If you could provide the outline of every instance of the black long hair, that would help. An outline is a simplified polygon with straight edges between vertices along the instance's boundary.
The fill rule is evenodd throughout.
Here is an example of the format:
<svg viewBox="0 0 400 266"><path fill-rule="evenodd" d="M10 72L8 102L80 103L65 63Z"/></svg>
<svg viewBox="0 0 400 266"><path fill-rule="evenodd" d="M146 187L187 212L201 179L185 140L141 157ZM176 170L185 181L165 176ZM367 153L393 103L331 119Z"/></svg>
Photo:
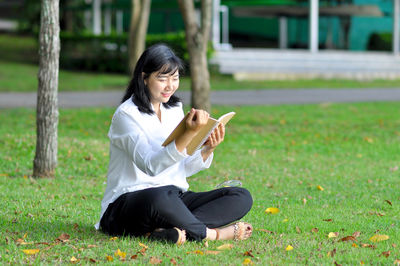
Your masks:
<svg viewBox="0 0 400 266"><path fill-rule="evenodd" d="M174 54L171 48L170 48L164 44L155 44L146 49L141 56L136 64L132 79L131 80L122 99L121 103L131 98L141 113L154 114L154 112L151 107L151 95L149 90L143 81L154 72L161 71L161 74L173 73L179 69L180 74L184 70L184 66L182 60ZM180 100L176 95L172 95L167 103L163 103L164 107L169 108L177 105Z"/></svg>

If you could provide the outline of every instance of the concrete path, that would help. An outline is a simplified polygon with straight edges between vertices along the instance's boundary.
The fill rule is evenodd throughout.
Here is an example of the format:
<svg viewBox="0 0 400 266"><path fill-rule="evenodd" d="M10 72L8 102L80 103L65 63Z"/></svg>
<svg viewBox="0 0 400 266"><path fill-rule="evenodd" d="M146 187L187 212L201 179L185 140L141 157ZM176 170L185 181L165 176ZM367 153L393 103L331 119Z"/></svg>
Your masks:
<svg viewBox="0 0 400 266"><path fill-rule="evenodd" d="M369 102L392 101L400 101L400 89L385 89L290 89L268 90L225 91L213 91L211 94L211 103L217 105L266 105L289 104L304 104L334 102L342 103L345 102ZM114 107L117 106L124 92L122 91L107 91L103 92L59 92L59 104L60 108L97 107L106 106ZM36 103L36 93L0 93L0 108L27 107L35 107ZM177 94L183 100L184 104L190 104L190 92L186 91L178 91Z"/></svg>

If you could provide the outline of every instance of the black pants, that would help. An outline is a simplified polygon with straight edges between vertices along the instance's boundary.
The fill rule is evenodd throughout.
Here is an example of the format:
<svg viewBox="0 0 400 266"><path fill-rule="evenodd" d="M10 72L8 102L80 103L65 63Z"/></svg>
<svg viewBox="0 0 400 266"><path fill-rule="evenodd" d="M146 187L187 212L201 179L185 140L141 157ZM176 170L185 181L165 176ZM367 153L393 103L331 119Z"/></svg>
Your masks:
<svg viewBox="0 0 400 266"><path fill-rule="evenodd" d="M200 241L206 237L206 227L211 228L217 228L226 225L243 217L251 208L253 201L251 196L247 189L239 187L230 187L222 188L206 192L200 192L196 193L191 191L183 192L178 188L172 185L170 186L156 187L128 193L122 195L114 202L109 205L100 222L101 229L105 232L112 235L122 235L141 236L158 228L169 228L176 227L186 230L187 238Z"/></svg>

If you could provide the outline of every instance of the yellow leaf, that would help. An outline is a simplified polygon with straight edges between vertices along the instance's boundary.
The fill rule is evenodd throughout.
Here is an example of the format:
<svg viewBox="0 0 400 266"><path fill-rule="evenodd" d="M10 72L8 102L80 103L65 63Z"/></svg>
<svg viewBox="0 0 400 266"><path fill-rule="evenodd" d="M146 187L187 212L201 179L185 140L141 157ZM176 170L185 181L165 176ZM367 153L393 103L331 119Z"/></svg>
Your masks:
<svg viewBox="0 0 400 266"><path fill-rule="evenodd" d="M25 253L27 255L33 255L39 252L41 250L37 249L24 249L26 250L22 250L24 254Z"/></svg>
<svg viewBox="0 0 400 266"><path fill-rule="evenodd" d="M144 244L139 242L139 246L144 247L142 248L148 249L148 246Z"/></svg>
<svg viewBox="0 0 400 266"><path fill-rule="evenodd" d="M378 242L388 240L389 238L389 236L387 235L375 235L371 237L370 240L370 241L374 242Z"/></svg>
<svg viewBox="0 0 400 266"><path fill-rule="evenodd" d="M265 212L266 213L272 214L276 214L279 213L279 209L274 207L270 207L266 209Z"/></svg>
<svg viewBox="0 0 400 266"><path fill-rule="evenodd" d="M204 252L200 250L197 250L193 252L196 254L199 255L204 255Z"/></svg>
<svg viewBox="0 0 400 266"><path fill-rule="evenodd" d="M76 258L76 257L72 256L70 260L71 263L76 263L80 261Z"/></svg>
<svg viewBox="0 0 400 266"><path fill-rule="evenodd" d="M289 245L286 247L286 251L290 251L294 249L291 245Z"/></svg>
<svg viewBox="0 0 400 266"><path fill-rule="evenodd" d="M113 261L113 257L109 255L108 256L107 254L106 259L108 262L112 262Z"/></svg>
<svg viewBox="0 0 400 266"><path fill-rule="evenodd" d="M355 243L352 243L352 247L358 248L357 247L359 246Z"/></svg>
<svg viewBox="0 0 400 266"><path fill-rule="evenodd" d="M322 186L318 185L317 188L318 190L323 191L324 191L324 188Z"/></svg>
<svg viewBox="0 0 400 266"><path fill-rule="evenodd" d="M119 248L115 253L115 256L122 257L120 258L125 258L126 256L126 252L122 252Z"/></svg>
<svg viewBox="0 0 400 266"><path fill-rule="evenodd" d="M373 139L369 137L365 137L364 140L369 143L373 143L375 141Z"/></svg>
<svg viewBox="0 0 400 266"><path fill-rule="evenodd" d="M217 247L217 250L229 250L233 248L233 244L224 244L222 245Z"/></svg>
<svg viewBox="0 0 400 266"><path fill-rule="evenodd" d="M328 238L333 238L338 236L338 233L336 232L331 232L328 234Z"/></svg>
<svg viewBox="0 0 400 266"><path fill-rule="evenodd" d="M113 241L114 241L118 239L118 237L112 237L108 240Z"/></svg>
<svg viewBox="0 0 400 266"><path fill-rule="evenodd" d="M286 217L285 220L284 218L282 222L285 222L283 223L288 222L288 220Z"/></svg>
<svg viewBox="0 0 400 266"><path fill-rule="evenodd" d="M243 262L243 265L252 265L253 263L250 258L245 258Z"/></svg>

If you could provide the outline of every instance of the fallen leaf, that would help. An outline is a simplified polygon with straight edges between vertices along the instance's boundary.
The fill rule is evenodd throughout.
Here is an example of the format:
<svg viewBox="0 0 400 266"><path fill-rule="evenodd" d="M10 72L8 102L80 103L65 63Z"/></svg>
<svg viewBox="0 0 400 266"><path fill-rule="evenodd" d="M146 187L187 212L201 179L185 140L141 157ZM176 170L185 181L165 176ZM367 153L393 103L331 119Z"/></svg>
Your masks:
<svg viewBox="0 0 400 266"><path fill-rule="evenodd" d="M96 248L98 246L96 245L90 245L90 244L86 247L91 248Z"/></svg>
<svg viewBox="0 0 400 266"><path fill-rule="evenodd" d="M356 241L356 238L353 236L347 236L345 237L344 237L338 241L344 242L349 241Z"/></svg>
<svg viewBox="0 0 400 266"><path fill-rule="evenodd" d="M377 247L374 245L362 243L361 246L361 247L365 248L369 248L374 249Z"/></svg>
<svg viewBox="0 0 400 266"><path fill-rule="evenodd" d="M285 222L283 223L288 222L288 219L287 218L283 219L282 222Z"/></svg>
<svg viewBox="0 0 400 266"><path fill-rule="evenodd" d="M389 168L391 172L394 172L398 170L400 168L397 166L392 167L394 168Z"/></svg>
<svg viewBox="0 0 400 266"><path fill-rule="evenodd" d="M249 258L245 258L243 261L243 265L252 265L253 263L251 259Z"/></svg>
<svg viewBox="0 0 400 266"><path fill-rule="evenodd" d="M386 202L391 206L392 206L392 202L388 200L385 200L385 202Z"/></svg>
<svg viewBox="0 0 400 266"><path fill-rule="evenodd" d="M290 251L294 249L293 246L289 245L288 245L285 250L288 251Z"/></svg>
<svg viewBox="0 0 400 266"><path fill-rule="evenodd" d="M170 259L171 264L176 265L177 263L175 259L173 258Z"/></svg>
<svg viewBox="0 0 400 266"><path fill-rule="evenodd" d="M297 226L296 227L296 231L299 235L301 233L301 229Z"/></svg>
<svg viewBox="0 0 400 266"><path fill-rule="evenodd" d="M97 263L97 261L95 259L91 258L88 260L92 263Z"/></svg>
<svg viewBox="0 0 400 266"><path fill-rule="evenodd" d="M312 228L311 232L316 233L318 233L319 229L317 228Z"/></svg>
<svg viewBox="0 0 400 266"><path fill-rule="evenodd" d="M140 242L139 241L139 246L141 246L143 248L148 249L148 246Z"/></svg>
<svg viewBox="0 0 400 266"><path fill-rule="evenodd" d="M338 264L336 261L334 262L335 266L341 266L341 264Z"/></svg>
<svg viewBox="0 0 400 266"><path fill-rule="evenodd" d="M271 234L273 234L275 233L271 231L266 229L257 229L257 230Z"/></svg>
<svg viewBox="0 0 400 266"><path fill-rule="evenodd" d="M73 256L72 256L70 260L71 263L76 263L80 261L80 260Z"/></svg>
<svg viewBox="0 0 400 266"><path fill-rule="evenodd" d="M393 264L396 265L400 265L400 260L398 259L396 259Z"/></svg>
<svg viewBox="0 0 400 266"><path fill-rule="evenodd" d="M119 248L114 254L114 255L123 259L125 259L126 256L126 252L122 252Z"/></svg>
<svg viewBox="0 0 400 266"><path fill-rule="evenodd" d="M395 248L398 246L394 243L392 243L392 247Z"/></svg>
<svg viewBox="0 0 400 266"><path fill-rule="evenodd" d="M332 222L334 220L330 219L323 219L323 221L328 222Z"/></svg>
<svg viewBox="0 0 400 266"><path fill-rule="evenodd" d="M381 255L382 256L386 257L386 258L390 256L391 251L384 251L386 252L382 252Z"/></svg>
<svg viewBox="0 0 400 266"><path fill-rule="evenodd" d="M252 255L252 250L250 250L245 252L244 251L243 256L247 256L254 257L253 253Z"/></svg>
<svg viewBox="0 0 400 266"><path fill-rule="evenodd" d="M63 233L54 241L59 242L65 242L69 241L70 237L71 236L65 233Z"/></svg>
<svg viewBox="0 0 400 266"><path fill-rule="evenodd" d="M79 226L76 222L73 226L73 229L76 230L80 227Z"/></svg>
<svg viewBox="0 0 400 266"><path fill-rule="evenodd" d="M163 261L156 257L150 257L150 262L149 260L150 264L159 264Z"/></svg>
<svg viewBox="0 0 400 266"><path fill-rule="evenodd" d="M16 244L19 245L26 245L33 244L33 242L25 242L25 240L20 238L16 240Z"/></svg>
<svg viewBox="0 0 400 266"><path fill-rule="evenodd" d="M369 143L373 143L374 141L372 138L368 137L364 137L364 140Z"/></svg>
<svg viewBox="0 0 400 266"><path fill-rule="evenodd" d="M360 236L361 234L361 233L357 231L353 233L352 236L356 238Z"/></svg>
<svg viewBox="0 0 400 266"><path fill-rule="evenodd" d="M27 255L32 255L36 254L41 250L37 249L25 249L21 251L23 251L23 253L25 253Z"/></svg>
<svg viewBox="0 0 400 266"><path fill-rule="evenodd" d="M306 205L307 201L307 200L308 199L304 198L301 200L303 201L303 205Z"/></svg>
<svg viewBox="0 0 400 266"><path fill-rule="evenodd" d="M370 240L370 241L374 242L378 242L388 240L389 238L389 236L387 235L375 235L371 237Z"/></svg>
<svg viewBox="0 0 400 266"><path fill-rule="evenodd" d="M112 256L108 255L107 254L106 259L108 262L112 262L114 260Z"/></svg>
<svg viewBox="0 0 400 266"><path fill-rule="evenodd" d="M270 207L266 209L265 212L266 213L272 214L276 214L279 213L279 209L274 207Z"/></svg>
<svg viewBox="0 0 400 266"><path fill-rule="evenodd" d="M339 233L337 232L331 232L328 234L328 238L333 238L338 237Z"/></svg>
<svg viewBox="0 0 400 266"><path fill-rule="evenodd" d="M224 244L222 245L217 247L217 250L229 250L233 248L233 244Z"/></svg>
<svg viewBox="0 0 400 266"><path fill-rule="evenodd" d="M324 191L324 188L322 186L318 185L317 188L318 190L323 191Z"/></svg>
<svg viewBox="0 0 400 266"><path fill-rule="evenodd" d="M133 260L137 259L138 255L136 254L134 255L132 255L131 258Z"/></svg>
<svg viewBox="0 0 400 266"><path fill-rule="evenodd" d="M113 241L114 241L118 239L118 237L112 237L108 240Z"/></svg>
<svg viewBox="0 0 400 266"><path fill-rule="evenodd" d="M355 243L352 243L352 247L357 248L359 246Z"/></svg>
<svg viewBox="0 0 400 266"><path fill-rule="evenodd" d="M204 252L206 255L216 255L222 252L220 251L208 250Z"/></svg>
<svg viewBox="0 0 400 266"><path fill-rule="evenodd" d="M327 255L329 257L333 257L336 253L336 248L334 249L333 250L328 252Z"/></svg>

